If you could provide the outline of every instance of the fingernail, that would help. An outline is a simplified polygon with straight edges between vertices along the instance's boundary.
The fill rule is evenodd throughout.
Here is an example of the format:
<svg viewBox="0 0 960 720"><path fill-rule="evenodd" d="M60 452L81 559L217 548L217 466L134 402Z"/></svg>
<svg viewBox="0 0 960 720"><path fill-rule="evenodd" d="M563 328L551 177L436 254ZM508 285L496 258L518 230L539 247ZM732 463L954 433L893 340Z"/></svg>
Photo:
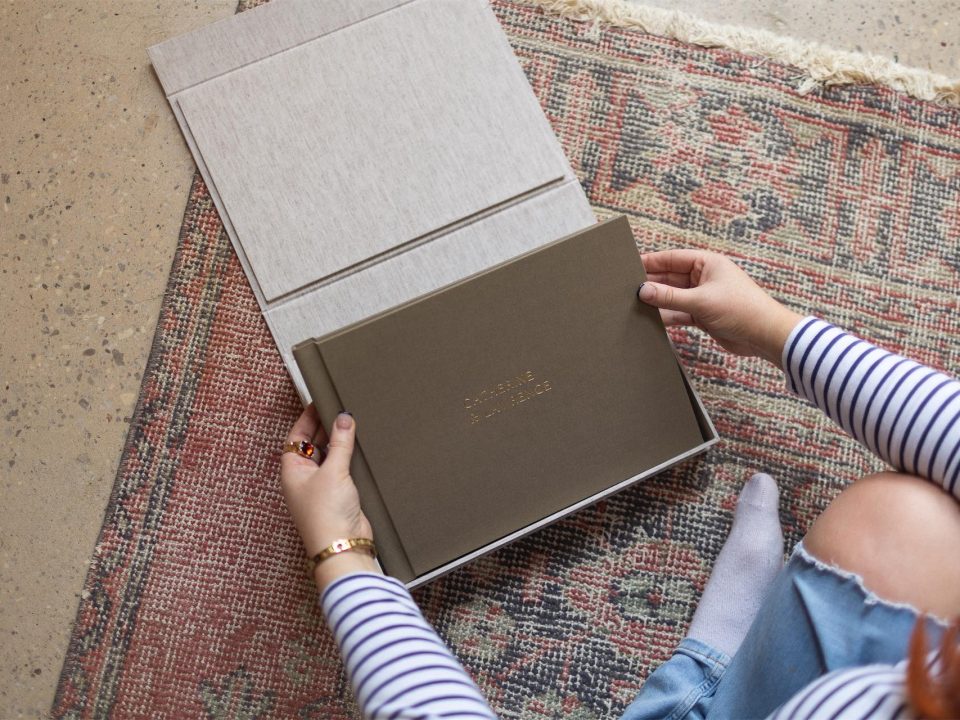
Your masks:
<svg viewBox="0 0 960 720"><path fill-rule="evenodd" d="M346 430L350 429L353 423L352 414L346 411L341 411L336 420L336 426L341 429Z"/></svg>
<svg viewBox="0 0 960 720"><path fill-rule="evenodd" d="M638 296L640 300L644 301L648 301L653 299L655 292L653 288L647 285L647 283L642 283L638 289Z"/></svg>

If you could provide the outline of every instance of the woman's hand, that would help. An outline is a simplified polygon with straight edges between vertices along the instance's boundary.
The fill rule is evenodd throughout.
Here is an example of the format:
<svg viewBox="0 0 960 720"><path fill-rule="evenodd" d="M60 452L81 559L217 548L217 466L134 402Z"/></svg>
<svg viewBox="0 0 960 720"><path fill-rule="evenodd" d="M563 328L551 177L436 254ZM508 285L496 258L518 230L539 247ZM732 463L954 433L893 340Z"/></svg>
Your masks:
<svg viewBox="0 0 960 720"><path fill-rule="evenodd" d="M641 256L649 280L642 284L638 293L641 300L660 309L665 326L694 325L706 331L725 349L738 355L763 357L781 368L783 347L790 333L802 318L772 298L732 261L722 255L705 251L683 249L649 253Z"/></svg>
<svg viewBox="0 0 960 720"><path fill-rule="evenodd" d="M350 414L343 412L337 418L331 433L326 457L319 466L312 460L291 452L284 452L281 457L281 484L288 509L301 536L308 556L312 557L339 538L373 538L371 525L361 510L358 492L350 475L350 461L353 453L356 423ZM318 564L313 575L321 591L335 578L350 572L361 571L379 572L374 560L367 552L352 550L331 557ZM287 437L288 442L309 441L321 449L329 442L312 403L297 420Z"/></svg>

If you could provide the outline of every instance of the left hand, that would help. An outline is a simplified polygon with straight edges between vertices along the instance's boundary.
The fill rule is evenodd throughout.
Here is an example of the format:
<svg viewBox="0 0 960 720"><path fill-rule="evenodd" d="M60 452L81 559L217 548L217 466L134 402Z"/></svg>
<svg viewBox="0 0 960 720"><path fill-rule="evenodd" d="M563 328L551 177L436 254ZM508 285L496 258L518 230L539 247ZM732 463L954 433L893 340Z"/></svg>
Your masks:
<svg viewBox="0 0 960 720"><path fill-rule="evenodd" d="M307 555L311 557L341 538L373 538L372 527L362 511L358 492L350 475L350 463L354 446L356 423L351 415L342 412L337 418L331 433L327 455L321 464L292 452L284 452L281 457L281 484L288 509L301 536ZM351 550L329 558L316 567L315 578L321 587L335 577L348 571L363 570L377 572L377 566L370 555L360 550ZM319 452L329 441L312 403L299 417L287 437L288 442L308 441L316 445Z"/></svg>

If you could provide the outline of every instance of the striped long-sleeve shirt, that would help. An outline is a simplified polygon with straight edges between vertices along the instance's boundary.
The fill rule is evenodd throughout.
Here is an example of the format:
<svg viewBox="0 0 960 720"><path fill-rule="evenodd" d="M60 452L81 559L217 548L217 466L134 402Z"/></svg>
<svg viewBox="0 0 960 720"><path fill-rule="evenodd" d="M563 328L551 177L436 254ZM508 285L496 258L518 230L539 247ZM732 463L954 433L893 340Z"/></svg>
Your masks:
<svg viewBox="0 0 960 720"><path fill-rule="evenodd" d="M330 584L322 594L322 604L327 621L336 639L356 697L365 717L377 719L496 718L472 680L425 619L409 593L398 580L371 573L357 573L344 576Z"/></svg>
<svg viewBox="0 0 960 720"><path fill-rule="evenodd" d="M956 496L960 467L960 382L930 368L880 349L812 316L797 324L782 352L788 387L820 407L827 415L897 469L931 478ZM362 573L342 577L325 590L321 604L338 643L359 703L367 718L495 718L475 684L422 616L410 595L399 582L379 575ZM772 716L774 720L828 718L851 720L864 718L910 719L905 700L904 663L894 666L878 665L842 670L824 676L798 693Z"/></svg>
<svg viewBox="0 0 960 720"><path fill-rule="evenodd" d="M789 389L806 397L854 437L898 470L932 480L957 497L960 471L960 383L955 379L914 361L883 350L816 318L810 317L798 324L784 345L783 362Z"/></svg>

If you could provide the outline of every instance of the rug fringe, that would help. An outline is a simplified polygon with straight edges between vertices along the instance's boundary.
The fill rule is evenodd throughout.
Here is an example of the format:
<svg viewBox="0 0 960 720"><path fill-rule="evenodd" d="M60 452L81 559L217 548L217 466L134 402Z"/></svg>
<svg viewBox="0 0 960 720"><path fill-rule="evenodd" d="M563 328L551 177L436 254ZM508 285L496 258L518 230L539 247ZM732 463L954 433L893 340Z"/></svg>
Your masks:
<svg viewBox="0 0 960 720"><path fill-rule="evenodd" d="M800 40L777 35L769 31L710 23L683 12L640 5L622 0L520 0L526 3L542 7L548 12L579 21L611 24L704 47L717 47L765 57L778 62L798 67L806 74L799 89L804 94L819 87L852 84L871 84L885 86L919 99L960 107L960 82L934 72L905 66L899 63L876 55L835 50L816 42Z"/></svg>

